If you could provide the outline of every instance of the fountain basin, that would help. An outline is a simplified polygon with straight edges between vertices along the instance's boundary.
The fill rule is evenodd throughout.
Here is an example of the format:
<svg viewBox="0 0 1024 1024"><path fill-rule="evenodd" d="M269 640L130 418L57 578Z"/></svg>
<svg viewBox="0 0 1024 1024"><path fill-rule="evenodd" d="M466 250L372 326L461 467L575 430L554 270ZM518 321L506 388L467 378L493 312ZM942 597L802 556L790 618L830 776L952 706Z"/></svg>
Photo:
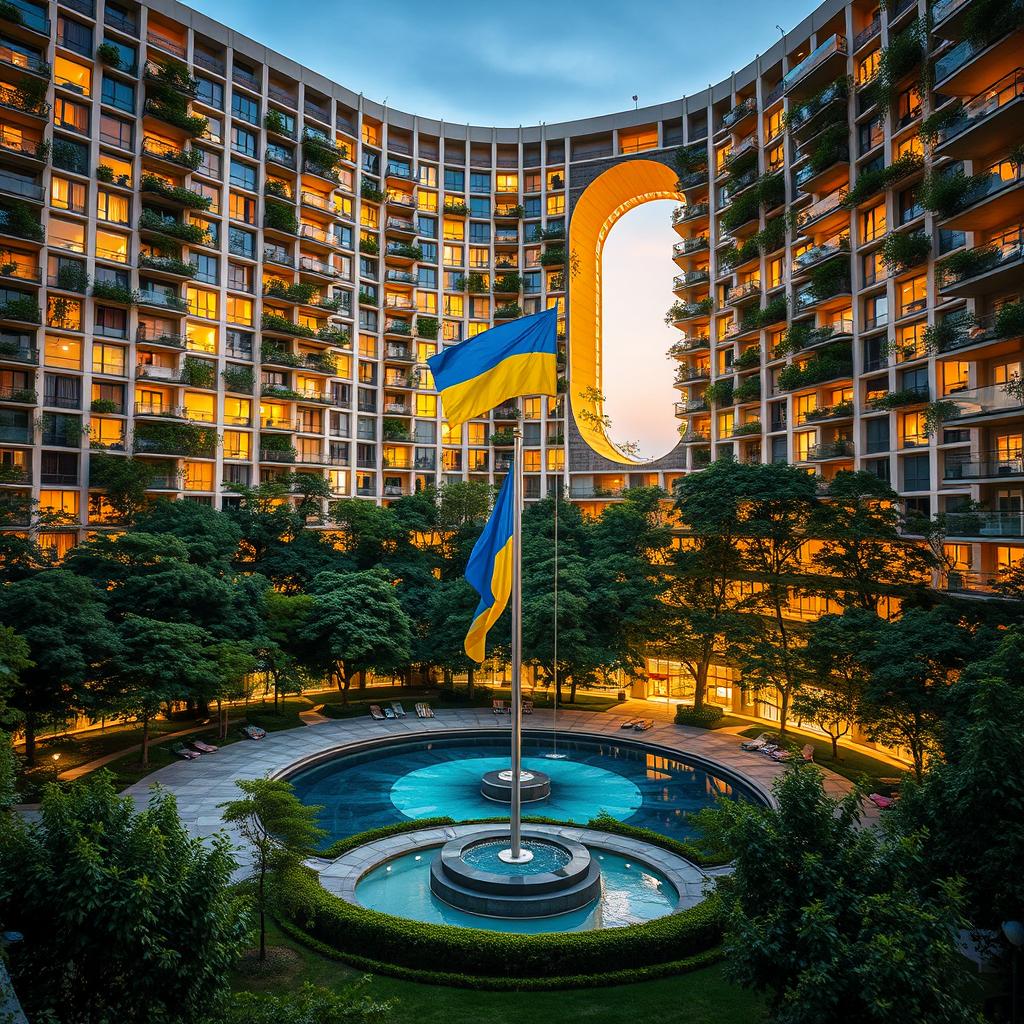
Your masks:
<svg viewBox="0 0 1024 1024"><path fill-rule="evenodd" d="M506 830L487 830L451 840L442 847L430 866L430 889L435 896L452 907L481 916L505 918L539 918L559 915L583 908L597 899L601 892L600 868L586 847L579 843L526 829L522 833L523 845L534 855L528 862L508 865L499 859L499 853L510 845L510 836Z"/></svg>
<svg viewBox="0 0 1024 1024"><path fill-rule="evenodd" d="M482 796L496 802L511 803L513 787L512 770L495 770L486 772L481 779L480 791ZM520 798L522 803L536 802L549 796L551 792L551 779L546 773L535 770L525 770L520 772Z"/></svg>

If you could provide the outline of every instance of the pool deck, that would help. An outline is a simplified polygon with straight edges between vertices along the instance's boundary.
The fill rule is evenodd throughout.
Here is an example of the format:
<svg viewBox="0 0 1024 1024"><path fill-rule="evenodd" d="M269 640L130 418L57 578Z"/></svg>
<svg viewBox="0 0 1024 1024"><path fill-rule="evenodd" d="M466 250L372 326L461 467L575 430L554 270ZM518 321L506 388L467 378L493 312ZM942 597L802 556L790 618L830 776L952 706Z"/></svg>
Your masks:
<svg viewBox="0 0 1024 1024"><path fill-rule="evenodd" d="M367 717L326 721L273 733L258 741L240 741L194 760L177 762L153 773L124 791L144 805L154 783L174 795L182 821L193 836L204 837L225 832L238 848L239 876L243 876L252 859L242 836L222 823L220 805L239 797L236 780L283 774L295 764L343 751L353 745L370 742L457 734L464 731L509 733L510 721L508 715L495 715L487 707L437 711L433 719L418 719L411 711L406 718L377 721ZM728 732L703 730L656 720L652 729L641 733L620 728L629 715L559 709L557 719L559 735L625 740L658 746L679 755L681 760L704 761L727 770L769 800L772 781L785 770L783 765L757 753L742 751L739 736ZM538 710L524 718L524 728L532 733L552 730L552 711ZM822 768L826 791L836 798L852 790L850 781ZM877 811L870 805L864 812L865 822L877 818Z"/></svg>

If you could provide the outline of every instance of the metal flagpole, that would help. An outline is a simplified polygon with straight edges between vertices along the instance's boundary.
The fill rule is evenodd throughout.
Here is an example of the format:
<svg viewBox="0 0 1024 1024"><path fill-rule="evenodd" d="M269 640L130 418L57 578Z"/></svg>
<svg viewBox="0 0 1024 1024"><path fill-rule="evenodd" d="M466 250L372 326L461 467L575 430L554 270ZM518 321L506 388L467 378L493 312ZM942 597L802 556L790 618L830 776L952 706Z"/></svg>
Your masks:
<svg viewBox="0 0 1024 1024"><path fill-rule="evenodd" d="M513 534L512 625L511 738L511 801L510 816L511 838L511 861L520 862L524 859L521 844L521 752L522 699L521 692L522 660L522 519L523 497L523 431L520 423L514 428L513 467L514 478L513 505L514 509Z"/></svg>

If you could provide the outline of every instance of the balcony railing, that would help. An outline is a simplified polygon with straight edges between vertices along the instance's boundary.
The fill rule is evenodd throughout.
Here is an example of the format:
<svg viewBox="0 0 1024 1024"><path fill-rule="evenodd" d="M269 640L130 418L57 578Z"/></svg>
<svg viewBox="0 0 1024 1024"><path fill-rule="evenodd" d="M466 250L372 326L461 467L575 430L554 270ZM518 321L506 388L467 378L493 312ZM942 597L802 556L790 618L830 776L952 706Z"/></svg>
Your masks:
<svg viewBox="0 0 1024 1024"><path fill-rule="evenodd" d="M944 400L952 403L956 410L954 417L963 418L990 415L1013 411L1018 411L1024 408L1024 400L1007 390L1006 386L998 384L962 391L946 396Z"/></svg>
<svg viewBox="0 0 1024 1024"><path fill-rule="evenodd" d="M690 254L708 249L709 245L709 238L705 235L699 235L694 237L682 240L673 246L673 256L677 257Z"/></svg>
<svg viewBox="0 0 1024 1024"><path fill-rule="evenodd" d="M810 446L807 452L806 461L823 461L833 459L851 458L854 453L854 447L852 442L848 440L837 440L824 442Z"/></svg>
<svg viewBox="0 0 1024 1024"><path fill-rule="evenodd" d="M1024 512L1016 511L976 511L974 512L958 512L948 513L945 518L946 536L980 537L1024 537Z"/></svg>
<svg viewBox="0 0 1024 1024"><path fill-rule="evenodd" d="M812 246L793 259L792 270L794 274L803 272L840 253L849 252L850 242L848 232L842 232L834 235L821 244Z"/></svg>
<svg viewBox="0 0 1024 1024"><path fill-rule="evenodd" d="M1004 106L1024 96L1024 69L1017 68L964 104L957 119L941 131L939 138L941 144L960 135Z"/></svg>
<svg viewBox="0 0 1024 1024"><path fill-rule="evenodd" d="M814 50L795 67L786 74L782 81L783 91L789 91L812 71L834 55L847 53L847 41L845 36L835 34Z"/></svg>
<svg viewBox="0 0 1024 1024"><path fill-rule="evenodd" d="M840 188L800 212L797 219L797 227L802 228L820 219L835 210L840 208L848 191L844 188Z"/></svg>
<svg viewBox="0 0 1024 1024"><path fill-rule="evenodd" d="M987 479L1018 478L1024 477L1024 453L991 451L983 454L981 458L971 458L968 454L962 457L952 453L947 454L943 471L943 481L957 481Z"/></svg>
<svg viewBox="0 0 1024 1024"><path fill-rule="evenodd" d="M990 243L982 249L979 259L974 269L963 273L954 273L949 270L941 270L940 288L950 288L1008 265L1020 261L1024 255L1024 224L1015 231L1003 234L997 241Z"/></svg>

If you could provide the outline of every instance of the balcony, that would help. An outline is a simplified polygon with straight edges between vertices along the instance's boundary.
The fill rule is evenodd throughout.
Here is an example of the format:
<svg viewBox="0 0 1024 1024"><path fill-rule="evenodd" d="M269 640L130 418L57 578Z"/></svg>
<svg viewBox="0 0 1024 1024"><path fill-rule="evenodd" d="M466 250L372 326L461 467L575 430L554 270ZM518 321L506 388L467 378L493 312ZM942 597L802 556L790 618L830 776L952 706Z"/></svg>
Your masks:
<svg viewBox="0 0 1024 1024"><path fill-rule="evenodd" d="M987 245L961 253L959 263L949 267L940 266L940 288L944 296L969 297L1000 293L1016 287L1024 276L1024 224L1015 230L1009 231Z"/></svg>
<svg viewBox="0 0 1024 1024"><path fill-rule="evenodd" d="M1024 69L1016 68L1004 77L965 102L956 120L940 132L935 154L960 159L975 159L994 152L1013 134L1015 126L1024 116Z"/></svg>
<svg viewBox="0 0 1024 1024"><path fill-rule="evenodd" d="M840 188L800 212L797 218L797 229L804 234L824 232L831 228L837 228L841 225L848 225L850 214L843 204L847 194L846 188Z"/></svg>
<svg viewBox="0 0 1024 1024"><path fill-rule="evenodd" d="M948 512L945 517L945 536L950 537L979 538L1024 538L1024 512L998 511L974 511L972 512Z"/></svg>
<svg viewBox="0 0 1024 1024"><path fill-rule="evenodd" d="M946 396L943 400L950 406L950 420L954 419L958 422L984 418L994 418L1019 417L1024 406L1024 400L1011 385L996 384L957 392Z"/></svg>
<svg viewBox="0 0 1024 1024"><path fill-rule="evenodd" d="M188 305L185 299L177 295L149 289L140 289L137 293L137 301L139 305L153 307L181 314L188 312Z"/></svg>
<svg viewBox="0 0 1024 1024"><path fill-rule="evenodd" d="M736 305L755 298L759 299L761 295L761 283L759 278L749 280L728 289L726 296L726 302L733 305Z"/></svg>
<svg viewBox="0 0 1024 1024"><path fill-rule="evenodd" d="M977 458L972 458L970 454L961 455L951 452L947 453L943 470L943 481L951 483L996 481L1024 478L1024 454L1018 451L1014 453L994 451L990 451Z"/></svg>
<svg viewBox="0 0 1024 1024"><path fill-rule="evenodd" d="M705 235L700 235L685 239L673 245L673 259L678 260L699 253L704 252L709 250L709 238Z"/></svg>
<svg viewBox="0 0 1024 1024"><path fill-rule="evenodd" d="M1007 159L990 168L988 173L976 175L965 198L966 205L941 225L950 230L973 231L991 230L1004 225L1024 221L1024 165L1014 165Z"/></svg>
<svg viewBox="0 0 1024 1024"><path fill-rule="evenodd" d="M796 281L808 275L812 268L816 267L837 256L849 253L850 249L849 231L838 233L821 243L812 246L793 259L792 267L792 278Z"/></svg>
<svg viewBox="0 0 1024 1024"><path fill-rule="evenodd" d="M1001 78L1020 64L1020 32L1006 29L1001 32L997 30L991 42L976 42L964 39L936 60L934 67L935 90L945 96L973 97L980 93L993 81ZM1006 0L1005 6L1008 13L1015 5L1011 0Z"/></svg>
<svg viewBox="0 0 1024 1024"><path fill-rule="evenodd" d="M848 86L845 78L838 78L834 83L812 99L793 110L787 122L787 126L794 138L798 140L805 139L816 133L822 125L819 116L833 106L845 102L848 94Z"/></svg>
<svg viewBox="0 0 1024 1024"><path fill-rule="evenodd" d="M756 114L757 106L756 97L748 97L737 104L723 116L721 124L722 128L728 130L734 130L748 118Z"/></svg>
<svg viewBox="0 0 1024 1024"><path fill-rule="evenodd" d="M685 206L677 207L672 216L673 225L677 225L695 220L699 218L708 216L710 208L708 203L687 203Z"/></svg>
<svg viewBox="0 0 1024 1024"><path fill-rule="evenodd" d="M782 81L783 91L792 98L801 95L806 95L815 91L831 78L834 79L844 71L846 66L847 41L845 36L835 34L818 46L805 58L785 75Z"/></svg>
<svg viewBox="0 0 1024 1024"><path fill-rule="evenodd" d="M700 286L705 286L709 283L710 275L708 269L699 269L685 272L674 277L673 282L673 289L676 293Z"/></svg>
<svg viewBox="0 0 1024 1024"><path fill-rule="evenodd" d="M799 461L816 462L853 459L854 447L851 441L843 439L823 442L810 446L804 458Z"/></svg>

